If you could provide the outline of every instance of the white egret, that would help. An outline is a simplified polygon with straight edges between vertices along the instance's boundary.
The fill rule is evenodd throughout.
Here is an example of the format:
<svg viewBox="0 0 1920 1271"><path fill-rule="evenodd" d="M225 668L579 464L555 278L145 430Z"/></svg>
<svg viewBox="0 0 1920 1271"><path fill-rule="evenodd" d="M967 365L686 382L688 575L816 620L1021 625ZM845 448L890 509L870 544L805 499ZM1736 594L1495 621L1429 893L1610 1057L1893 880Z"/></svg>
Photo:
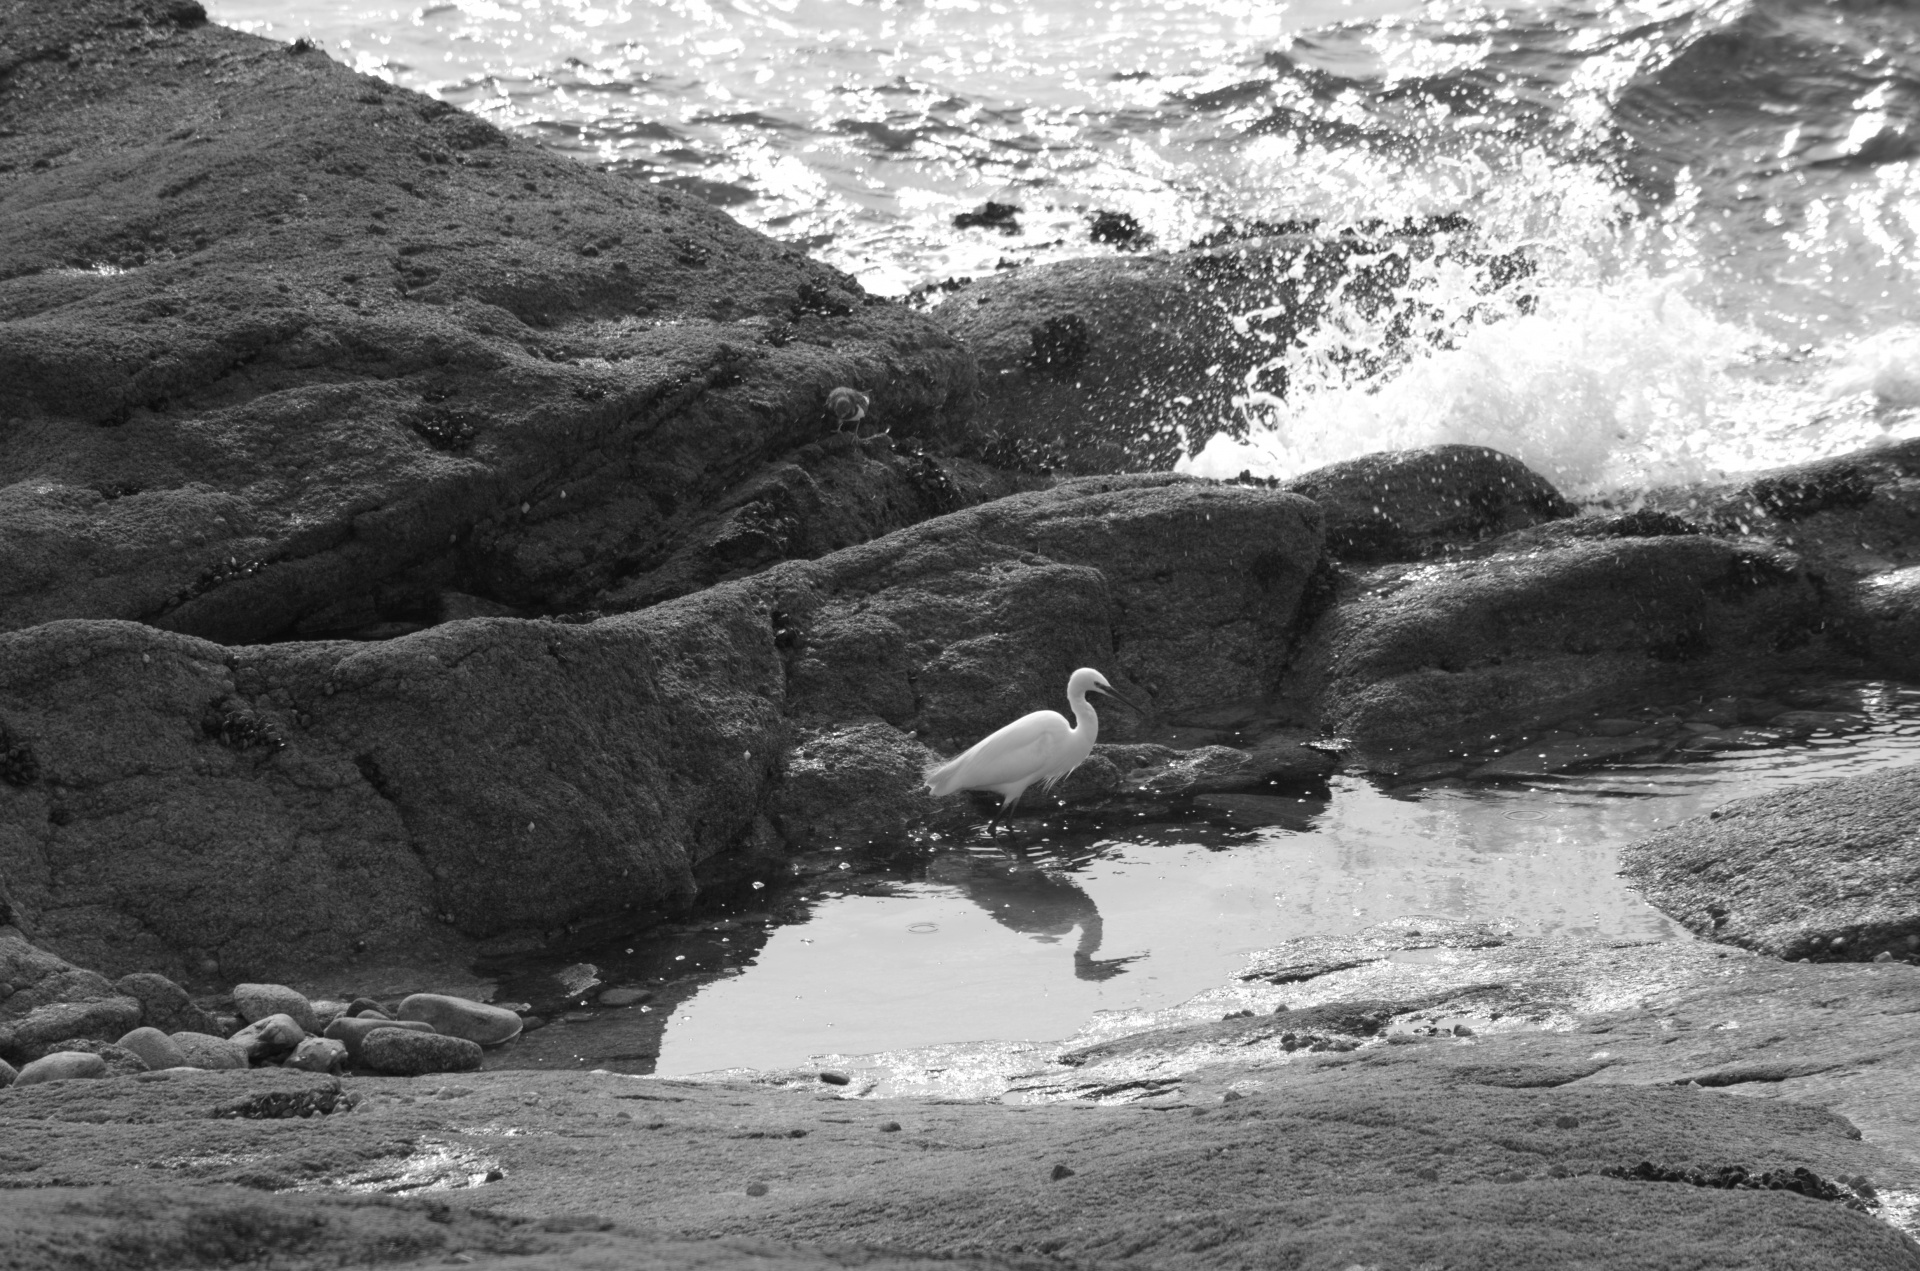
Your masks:
<svg viewBox="0 0 1920 1271"><path fill-rule="evenodd" d="M1038 781L1048 790L1087 759L1098 735L1098 716L1086 698L1089 691L1105 692L1126 703L1098 670L1080 667L1070 677L1066 692L1076 721L1071 725L1057 710L1034 711L990 734L955 758L926 770L923 776L929 791L937 797L965 790L987 790L1001 794L1003 802L988 823L988 831L1009 812L1027 788Z"/></svg>

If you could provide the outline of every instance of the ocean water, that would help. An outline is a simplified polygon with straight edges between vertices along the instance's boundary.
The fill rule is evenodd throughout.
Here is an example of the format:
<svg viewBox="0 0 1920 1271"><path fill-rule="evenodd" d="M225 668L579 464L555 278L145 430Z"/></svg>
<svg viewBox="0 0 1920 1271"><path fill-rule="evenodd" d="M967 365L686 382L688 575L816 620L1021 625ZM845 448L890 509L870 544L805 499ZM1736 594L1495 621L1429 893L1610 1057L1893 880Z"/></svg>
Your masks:
<svg viewBox="0 0 1920 1271"><path fill-rule="evenodd" d="M741 220L851 272L873 293L1112 248L1089 239L1094 211L1125 212L1169 248L1226 225L1317 217L1327 228L1441 212L1471 217L1479 245L1526 249L1539 266L1528 311L1485 302L1470 271L1442 262L1409 284L1451 326L1447 340L1379 370L1342 354L1380 341L1379 325L1341 310L1248 378L1223 432L1182 463L1195 473L1287 475L1368 450L1459 440L1515 452L1576 495L1737 473L1920 434L1920 164L1920 6L1859 0L1637 0L1628 3L1291 0L454 0L397 7L360 0L213 0L213 18L281 40L307 36L343 62L453 102L591 163L702 194ZM953 228L952 216L991 200L1020 206L1019 233Z"/></svg>

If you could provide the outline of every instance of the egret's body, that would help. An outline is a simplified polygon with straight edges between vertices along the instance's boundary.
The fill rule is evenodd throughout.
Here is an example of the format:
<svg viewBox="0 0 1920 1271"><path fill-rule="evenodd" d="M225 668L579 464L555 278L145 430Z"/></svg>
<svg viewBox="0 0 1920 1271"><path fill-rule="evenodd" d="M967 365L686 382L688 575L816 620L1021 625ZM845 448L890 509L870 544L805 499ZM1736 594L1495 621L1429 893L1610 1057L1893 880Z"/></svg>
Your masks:
<svg viewBox="0 0 1920 1271"><path fill-rule="evenodd" d="M1113 692L1110 684L1099 671L1082 667L1070 677L1067 696L1075 719L1071 725L1057 710L1034 711L995 731L952 760L927 770L924 776L931 794L941 796L965 790L986 790L1001 794L1002 804L992 820L1005 816L1028 788L1037 782L1049 789L1086 760L1098 736L1098 716L1086 698L1089 691Z"/></svg>

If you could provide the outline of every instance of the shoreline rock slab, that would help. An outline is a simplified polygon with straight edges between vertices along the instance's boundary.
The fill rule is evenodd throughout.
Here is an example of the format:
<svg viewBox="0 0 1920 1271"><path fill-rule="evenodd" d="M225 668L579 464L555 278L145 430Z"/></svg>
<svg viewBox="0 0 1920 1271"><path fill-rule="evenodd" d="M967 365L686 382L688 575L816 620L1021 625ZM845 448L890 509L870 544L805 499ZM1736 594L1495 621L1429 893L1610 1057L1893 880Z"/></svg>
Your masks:
<svg viewBox="0 0 1920 1271"><path fill-rule="evenodd" d="M1703 937L1786 959L1865 961L1884 954L1900 959L1920 958L1920 767L1908 767L1807 785L1734 802L1661 831L1624 849L1621 872L1655 905Z"/></svg>

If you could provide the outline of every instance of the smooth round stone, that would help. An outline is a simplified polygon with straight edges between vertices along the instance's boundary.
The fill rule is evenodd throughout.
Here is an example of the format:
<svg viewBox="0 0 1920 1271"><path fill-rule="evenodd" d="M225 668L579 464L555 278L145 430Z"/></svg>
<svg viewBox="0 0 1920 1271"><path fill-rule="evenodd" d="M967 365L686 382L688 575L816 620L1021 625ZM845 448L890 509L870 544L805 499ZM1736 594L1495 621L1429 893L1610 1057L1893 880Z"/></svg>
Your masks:
<svg viewBox="0 0 1920 1271"><path fill-rule="evenodd" d="M136 1054L152 1071L187 1065L185 1052L166 1034L151 1026L142 1026L127 1033L118 1040L117 1045Z"/></svg>
<svg viewBox="0 0 1920 1271"><path fill-rule="evenodd" d="M95 1079L108 1075L108 1065L100 1055L81 1052L55 1052L25 1065L14 1079L13 1086L22 1087L53 1081L75 1079Z"/></svg>
<svg viewBox="0 0 1920 1271"><path fill-rule="evenodd" d="M350 1017L356 1017L368 1012L378 1013L383 1016L387 1013L378 1001L363 996L354 998L348 1005L345 1014Z"/></svg>
<svg viewBox="0 0 1920 1271"><path fill-rule="evenodd" d="M348 1062L348 1051L344 1042L334 1039L318 1037L310 1037L303 1040L283 1063L284 1067L322 1074L337 1073L345 1069Z"/></svg>
<svg viewBox="0 0 1920 1271"><path fill-rule="evenodd" d="M16 1069L4 1060L0 1060L0 1088L5 1088L13 1084L17 1077L18 1073Z"/></svg>
<svg viewBox="0 0 1920 1271"><path fill-rule="evenodd" d="M478 1070L482 1062L482 1047L469 1039L430 1032L416 1032L390 1026L372 1031L362 1042L362 1055L367 1066L392 1075L409 1076Z"/></svg>
<svg viewBox="0 0 1920 1271"><path fill-rule="evenodd" d="M433 1032L432 1025L419 1021L394 1021L381 1017L343 1017L332 1022L324 1033L326 1038L341 1041L346 1047L350 1060L356 1064L364 1063L364 1041L373 1032L380 1029L390 1029L402 1031Z"/></svg>
<svg viewBox="0 0 1920 1271"><path fill-rule="evenodd" d="M241 1048L250 1060L259 1060L283 1054L291 1050L308 1035L290 1015L276 1013L257 1020L234 1034L230 1040Z"/></svg>
<svg viewBox="0 0 1920 1271"><path fill-rule="evenodd" d="M496 1046L518 1036L523 1027L520 1015L504 1008L443 994L416 993L401 1001L397 1013L398 1019L427 1022L440 1034L469 1040L483 1046Z"/></svg>
<svg viewBox="0 0 1920 1271"><path fill-rule="evenodd" d="M243 983L234 986L232 993L235 1008L242 1018L250 1024L259 1022L275 1015L285 1015L301 1028L303 1035L320 1033L322 1027L309 1000L303 995L286 986L274 984Z"/></svg>
<svg viewBox="0 0 1920 1271"><path fill-rule="evenodd" d="M193 1031L182 1031L169 1034L169 1040L181 1051L186 1065L193 1068L214 1070L241 1069L248 1067L247 1056L243 1049L228 1039Z"/></svg>
<svg viewBox="0 0 1920 1271"><path fill-rule="evenodd" d="M610 1007L625 1007L648 1002L653 998L653 991L628 987L606 989L597 998L599 1004Z"/></svg>

